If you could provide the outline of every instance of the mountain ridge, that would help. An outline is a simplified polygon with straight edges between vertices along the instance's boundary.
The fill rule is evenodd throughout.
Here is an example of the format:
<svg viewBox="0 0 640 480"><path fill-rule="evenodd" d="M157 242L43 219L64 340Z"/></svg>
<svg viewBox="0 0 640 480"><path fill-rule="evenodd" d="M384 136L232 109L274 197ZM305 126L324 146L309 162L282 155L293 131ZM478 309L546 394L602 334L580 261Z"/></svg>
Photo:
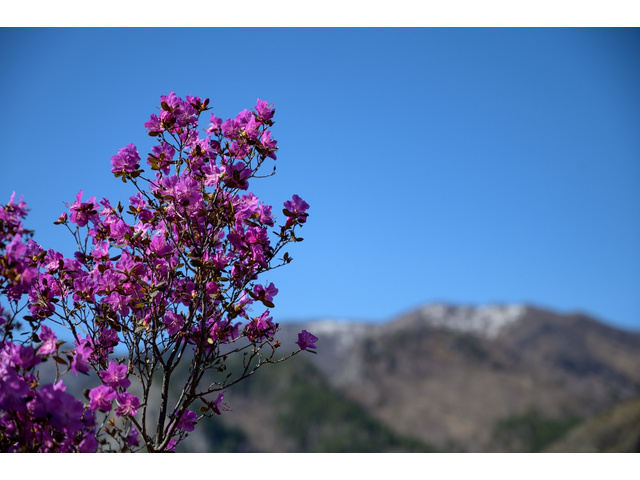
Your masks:
<svg viewBox="0 0 640 480"><path fill-rule="evenodd" d="M304 361L319 372L332 394L355 406L398 437L418 441L442 451L522 451L543 445L576 422L603 412L621 402L640 396L640 334L611 326L582 313L560 313L526 304L500 304L471 307L451 304L427 304L380 323L321 320L282 323L277 337L283 344L283 352L296 347L297 332L305 328L318 337L317 355L306 355ZM244 410L260 411L260 406L252 403L252 396L267 398L267 393L247 389L241 400ZM538 439L521 439L515 432L527 431L530 436L537 429L521 430L532 422L548 433ZM302 412L289 412L293 419L300 417ZM295 442L289 445L289 451L296 451ZM234 392L230 389L229 400L232 405ZM290 360L294 367L299 357Z"/></svg>
<svg viewBox="0 0 640 480"><path fill-rule="evenodd" d="M278 321L281 327L289 325L304 326L310 326L318 325L328 328L332 325L336 325L336 329L345 328L346 325L358 325L368 327L376 327L392 323L421 311L448 310L489 312L493 310L498 311L503 310L520 311L525 310L551 313L560 316L582 316L587 317L606 327L621 331L640 335L640 327L636 328L621 325L609 320L605 320L587 311L579 309L560 310L552 307L529 302L510 302L472 303L461 303L441 301L426 302L399 312L381 320L373 320L362 317L331 316L321 315L314 317L299 318L290 316Z"/></svg>

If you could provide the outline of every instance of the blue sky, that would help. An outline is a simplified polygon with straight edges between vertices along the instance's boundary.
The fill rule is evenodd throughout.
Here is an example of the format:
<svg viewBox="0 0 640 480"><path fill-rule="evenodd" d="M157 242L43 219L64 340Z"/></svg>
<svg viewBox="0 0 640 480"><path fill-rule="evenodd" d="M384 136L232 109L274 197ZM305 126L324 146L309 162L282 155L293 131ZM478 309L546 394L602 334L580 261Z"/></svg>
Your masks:
<svg viewBox="0 0 640 480"><path fill-rule="evenodd" d="M88 195L125 201L134 192L110 174L110 157L130 142L146 153L153 143L142 126L168 91L210 98L215 114L225 119L255 105L257 97L273 103L277 109L273 133L279 144L276 176L253 184L252 191L277 208L295 192L311 204L309 222L302 231L305 241L291 248L294 263L265 277L280 288L274 313L277 320L329 317L382 321L427 302L442 301L467 304L527 302L565 312L579 310L624 328L640 328L640 29L483 29L292 29L4 29L0 29L0 84L5 95L0 125L2 148L0 193L5 203L13 191L23 195L32 211L27 223L43 246L67 251L73 246L68 231L51 224L81 188Z"/></svg>

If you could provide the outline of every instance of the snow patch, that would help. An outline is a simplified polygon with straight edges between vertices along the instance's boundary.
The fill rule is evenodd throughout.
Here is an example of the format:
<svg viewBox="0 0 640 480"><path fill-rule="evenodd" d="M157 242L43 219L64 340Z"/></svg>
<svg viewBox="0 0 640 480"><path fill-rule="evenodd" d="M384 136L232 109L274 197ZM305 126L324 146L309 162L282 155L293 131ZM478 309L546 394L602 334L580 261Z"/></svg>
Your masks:
<svg viewBox="0 0 640 480"><path fill-rule="evenodd" d="M497 337L505 326L513 323L522 317L526 310L527 306L518 304L510 305L491 305L475 307L450 306L441 304L427 305L421 309L421 314L424 320L431 326L448 328L454 330L476 334L492 339Z"/></svg>
<svg viewBox="0 0 640 480"><path fill-rule="evenodd" d="M356 341L364 336L373 326L357 323L352 323L346 320L324 319L307 324L308 331L320 338L330 336L335 338L336 346L339 349L347 349L353 345Z"/></svg>

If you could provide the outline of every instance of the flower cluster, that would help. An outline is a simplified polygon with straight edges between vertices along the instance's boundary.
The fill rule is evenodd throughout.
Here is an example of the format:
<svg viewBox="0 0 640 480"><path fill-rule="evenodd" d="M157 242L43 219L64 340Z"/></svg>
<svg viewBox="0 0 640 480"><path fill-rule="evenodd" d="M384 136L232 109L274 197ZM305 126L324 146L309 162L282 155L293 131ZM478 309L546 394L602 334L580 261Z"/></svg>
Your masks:
<svg viewBox="0 0 640 480"><path fill-rule="evenodd" d="M13 432L20 413L26 426L30 420L16 405L26 406L32 416L68 397L61 382L41 387L27 373L48 355L75 375L96 372L98 384L87 393L88 404L67 401L66 426L48 416L44 428L55 440L55 449L47 439L38 439L43 450L82 450L118 448L126 451L142 442L148 451L171 451L202 417L221 414L222 390L252 374L260 365L271 362L280 343L273 339L278 329L270 314L278 289L272 284L257 283L260 275L292 261L284 246L302 240L295 232L305 224L309 205L296 194L282 205L286 221L278 227L271 207L246 190L266 161L276 160L277 143L272 136L274 107L259 98L255 107L226 120L210 115L208 128L197 130L201 113L210 110L209 100L189 95L183 100L173 92L160 98L160 111L144 123L149 135L159 142L145 158L151 174L145 173L137 147L130 143L111 158L112 174L136 187L126 206L94 197L84 200L82 190L55 223L65 225L76 239L78 250L71 259L36 244L20 222L26 215L26 203L12 199L0 212L0 291L13 304L13 313L0 310L0 321L5 323L0 370L1 392L0 411L5 412L0 429L6 439L23 438ZM16 325L17 303L23 295L28 295L28 323L40 336L36 353L10 342L10 333ZM172 412L168 404L168 382L179 363L188 362L190 375ZM243 354L246 367L236 379L228 375L219 381L205 382L202 374L210 369L221 373L230 354ZM157 426L152 430L137 416L153 403L150 387L159 374L163 379ZM73 334L74 343L63 358L58 351L60 343L43 322L61 323ZM305 331L298 338L298 352L314 348L317 338ZM200 416L188 408L197 401L203 403ZM99 416L108 426L95 431ZM80 434L93 439L80 446ZM114 357L122 348L129 356ZM255 315L253 309L261 306L267 309Z"/></svg>
<svg viewBox="0 0 640 480"><path fill-rule="evenodd" d="M43 361L57 354L57 340L53 331L43 325L40 334L42 342L35 348L4 340L0 348L0 445L9 452L95 452L98 446L96 435L95 419L92 412L84 408L83 404L65 391L66 387L61 380L56 383L40 386L33 369Z"/></svg>
<svg viewBox="0 0 640 480"><path fill-rule="evenodd" d="M0 258L0 292L6 295L9 300L19 300L23 294L28 293L39 272L30 259L33 255L39 253L40 247L30 238L32 233L24 228L22 221L27 215L26 203L20 198L19 202L15 203L15 191L8 204L0 210L0 252L4 253Z"/></svg>

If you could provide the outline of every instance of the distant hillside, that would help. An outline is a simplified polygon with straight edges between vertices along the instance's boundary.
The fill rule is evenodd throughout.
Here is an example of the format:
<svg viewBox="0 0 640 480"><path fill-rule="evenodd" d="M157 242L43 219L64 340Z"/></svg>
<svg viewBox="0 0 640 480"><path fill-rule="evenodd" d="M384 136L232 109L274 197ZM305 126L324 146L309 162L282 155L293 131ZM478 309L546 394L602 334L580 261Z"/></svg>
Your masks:
<svg viewBox="0 0 640 480"><path fill-rule="evenodd" d="M603 413L617 405L640 395L640 334L615 329L582 314L564 315L525 305L466 307L451 305L429 305L378 325L325 321L283 325L278 338L288 347L293 347L297 332L304 328L319 336L318 354L297 357L284 364L259 371L255 377L229 390L225 398L234 410L206 423L207 427L188 440L185 448L200 451L445 451L474 452L543 450L585 419Z"/></svg>
<svg viewBox="0 0 640 480"><path fill-rule="evenodd" d="M615 407L580 424L568 432L564 437L548 446L545 451L549 452L564 453L570 452L593 453L619 452L626 453L640 453L640 398L636 398Z"/></svg>

